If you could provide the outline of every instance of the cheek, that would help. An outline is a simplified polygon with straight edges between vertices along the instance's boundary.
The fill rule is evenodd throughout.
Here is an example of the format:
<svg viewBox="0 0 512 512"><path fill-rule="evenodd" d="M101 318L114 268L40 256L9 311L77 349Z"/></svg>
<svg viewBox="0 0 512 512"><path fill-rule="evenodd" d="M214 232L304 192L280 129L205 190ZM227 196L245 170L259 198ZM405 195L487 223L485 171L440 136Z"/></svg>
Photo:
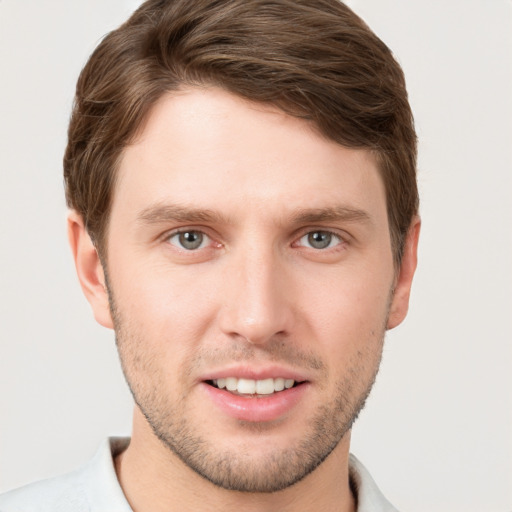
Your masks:
<svg viewBox="0 0 512 512"><path fill-rule="evenodd" d="M346 287L329 301L323 302L323 307L319 308L314 320L314 327L317 349L330 368L331 382L333 393L338 389L352 389L356 392L362 392L375 377L380 361L382 352L388 313L388 294L371 293L363 287Z"/></svg>
<svg viewBox="0 0 512 512"><path fill-rule="evenodd" d="M369 279L354 279L350 277L326 280L330 284L322 290L315 286L304 286L303 290L308 290L303 296L302 302L309 305L303 310L308 311L310 319L318 329L333 332L338 332L340 336L381 329L387 315L390 301L391 279L379 280L370 277Z"/></svg>
<svg viewBox="0 0 512 512"><path fill-rule="evenodd" d="M144 339L146 344L163 355L172 347L173 357L177 357L185 349L192 350L196 347L215 314L211 291L205 282L192 273L174 273L145 266L145 270L133 270L123 276L118 274L114 286L114 292L118 308L132 331Z"/></svg>
<svg viewBox="0 0 512 512"><path fill-rule="evenodd" d="M340 375L351 369L358 376L356 380L370 379L380 360L389 306L390 284L387 279L379 281L377 276L373 275L371 279L351 279L348 275L341 279L331 279L324 293L320 293L318 288L311 287L308 293L303 296L303 303L308 305L309 310L305 310L305 320L311 330L311 335L315 342L315 349L332 369L332 375Z"/></svg>

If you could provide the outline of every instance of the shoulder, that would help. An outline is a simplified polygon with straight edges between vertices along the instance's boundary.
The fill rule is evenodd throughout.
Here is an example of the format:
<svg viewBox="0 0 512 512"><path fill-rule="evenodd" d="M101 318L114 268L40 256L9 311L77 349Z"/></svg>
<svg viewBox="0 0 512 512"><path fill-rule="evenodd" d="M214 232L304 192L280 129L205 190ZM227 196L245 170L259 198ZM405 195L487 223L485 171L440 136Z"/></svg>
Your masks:
<svg viewBox="0 0 512 512"><path fill-rule="evenodd" d="M92 460L80 468L67 474L33 483L0 495L0 512L94 512L107 510L111 512L131 512L130 508L117 481L113 461L113 457L127 446L129 439L113 438L104 442Z"/></svg>
<svg viewBox="0 0 512 512"><path fill-rule="evenodd" d="M76 471L65 475L36 482L8 492L0 496L0 512L58 512L62 511L77 512L89 512L90 508L87 497L87 494L80 476L80 471Z"/></svg>

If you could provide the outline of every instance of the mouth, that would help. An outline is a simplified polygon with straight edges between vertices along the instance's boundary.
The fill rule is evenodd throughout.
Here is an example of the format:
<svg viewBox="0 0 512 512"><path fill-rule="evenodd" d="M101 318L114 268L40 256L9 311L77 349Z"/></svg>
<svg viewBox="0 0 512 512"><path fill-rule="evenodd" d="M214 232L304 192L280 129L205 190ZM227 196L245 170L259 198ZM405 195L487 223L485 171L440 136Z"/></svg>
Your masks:
<svg viewBox="0 0 512 512"><path fill-rule="evenodd" d="M235 419L247 422L271 422L289 416L298 404L305 401L311 389L311 381L303 380L297 375L290 375L288 370L279 376L281 372L275 371L276 377L270 377L267 370L267 375L251 375L252 371L246 369L241 371L242 375L230 374L226 372L222 375L212 375L202 381L201 389L205 392L208 398L222 413Z"/></svg>
<svg viewBox="0 0 512 512"><path fill-rule="evenodd" d="M233 377L229 377L211 380L207 380L206 383L211 386L218 389L225 390L236 395L250 397L262 397L277 394L298 386L303 383L294 380L280 377L276 378L268 378L259 380Z"/></svg>

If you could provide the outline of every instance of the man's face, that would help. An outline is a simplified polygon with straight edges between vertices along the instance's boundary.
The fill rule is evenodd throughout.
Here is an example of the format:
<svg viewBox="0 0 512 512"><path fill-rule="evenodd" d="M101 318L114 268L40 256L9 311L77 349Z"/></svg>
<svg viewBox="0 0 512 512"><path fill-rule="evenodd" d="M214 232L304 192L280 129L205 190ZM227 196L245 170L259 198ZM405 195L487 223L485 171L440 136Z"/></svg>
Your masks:
<svg viewBox="0 0 512 512"><path fill-rule="evenodd" d="M112 206L108 240L108 281L113 318L122 365L137 404L155 434L190 467L221 487L246 491L274 491L290 485L307 475L348 438L347 434L370 389L378 369L395 279L384 190L374 159L366 151L346 149L318 135L308 124L265 106L249 103L216 89L191 89L161 98L140 135L123 153Z"/></svg>

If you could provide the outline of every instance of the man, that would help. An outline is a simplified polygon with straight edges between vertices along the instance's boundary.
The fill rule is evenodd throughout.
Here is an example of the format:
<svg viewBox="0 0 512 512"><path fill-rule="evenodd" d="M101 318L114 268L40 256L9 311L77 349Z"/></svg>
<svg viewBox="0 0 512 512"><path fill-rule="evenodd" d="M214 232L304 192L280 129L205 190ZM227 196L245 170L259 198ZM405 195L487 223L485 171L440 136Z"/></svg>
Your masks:
<svg viewBox="0 0 512 512"><path fill-rule="evenodd" d="M416 139L402 72L389 50L350 9L335 0L170 0L149 0L98 46L80 76L64 162L70 241L80 282L98 323L114 329L122 366L135 401L132 439L110 439L87 466L69 475L28 486L0 497L0 510L242 511L394 511L359 461L349 453L350 430L369 393L379 367L385 331L398 325L405 318L415 266L419 227L416 179Z"/></svg>

